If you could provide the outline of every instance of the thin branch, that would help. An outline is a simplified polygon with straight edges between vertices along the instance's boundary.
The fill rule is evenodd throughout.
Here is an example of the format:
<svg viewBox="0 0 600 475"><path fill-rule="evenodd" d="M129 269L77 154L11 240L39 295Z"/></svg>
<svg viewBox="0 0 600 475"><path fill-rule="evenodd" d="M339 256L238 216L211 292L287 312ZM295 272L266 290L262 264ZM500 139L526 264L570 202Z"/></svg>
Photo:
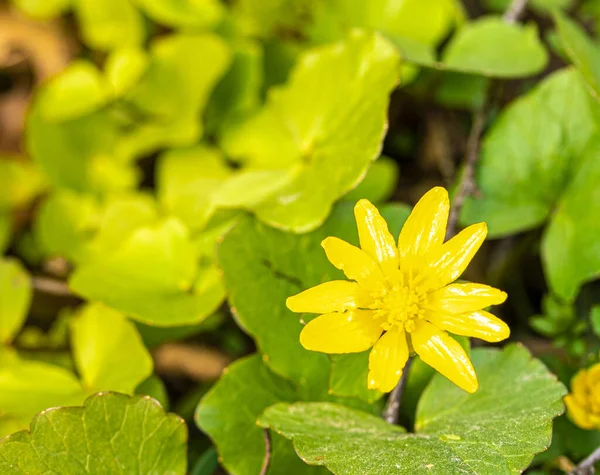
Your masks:
<svg viewBox="0 0 600 475"><path fill-rule="evenodd" d="M263 429L263 431L265 442L265 454L263 462L259 475L266 475L269 467L271 456L271 440L270 433L268 429Z"/></svg>
<svg viewBox="0 0 600 475"><path fill-rule="evenodd" d="M475 170L477 162L479 158L480 140L484 129L486 117L485 105L474 112L471 130L468 138L464 169L455 194L449 216L446 234L446 239L450 238L456 234L459 217L466 198L472 194L476 189L475 178Z"/></svg>
<svg viewBox="0 0 600 475"><path fill-rule="evenodd" d="M34 289L40 292L52 295L63 297L74 297L73 293L70 290L67 284L63 281L48 277L37 276L32 278L32 285Z"/></svg>
<svg viewBox="0 0 600 475"><path fill-rule="evenodd" d="M390 394L382 417L390 424L398 424L399 413L404 389L405 388L413 358L410 356L405 365L399 382Z"/></svg>
<svg viewBox="0 0 600 475"><path fill-rule="evenodd" d="M594 465L598 462L600 462L600 446L590 455L580 463L571 471L569 475L593 475L595 472Z"/></svg>
<svg viewBox="0 0 600 475"><path fill-rule="evenodd" d="M475 171L479 156L481 136L484 130L487 114L488 100L485 100L482 106L473 112L473 118L468 140L463 173L457 186L457 190L453 198L452 206L450 210L446 234L447 240L456 234L460 214L466 198L476 191L475 176ZM397 423L403 393L412 360L410 357L404 368L400 381L390 394L383 415L384 419L391 424ZM523 13L527 4L527 0L512 0L502 19L509 24L513 24L517 22Z"/></svg>
<svg viewBox="0 0 600 475"><path fill-rule="evenodd" d="M517 22L523 14L529 0L512 0L511 4L504 14L503 18L506 23L513 24Z"/></svg>

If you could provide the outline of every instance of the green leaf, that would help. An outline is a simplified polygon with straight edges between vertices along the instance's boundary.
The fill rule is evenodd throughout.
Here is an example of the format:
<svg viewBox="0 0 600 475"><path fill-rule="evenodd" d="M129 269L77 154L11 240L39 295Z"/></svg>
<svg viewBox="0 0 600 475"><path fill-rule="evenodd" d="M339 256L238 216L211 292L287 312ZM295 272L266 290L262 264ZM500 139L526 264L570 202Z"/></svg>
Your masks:
<svg viewBox="0 0 600 475"><path fill-rule="evenodd" d="M27 15L40 20L48 20L58 16L68 9L71 3L71 0L12 0L10 2Z"/></svg>
<svg viewBox="0 0 600 475"><path fill-rule="evenodd" d="M99 226L100 214L99 206L92 196L75 193L68 190L58 190L52 194L40 206L34 225L35 237L40 246L44 255L50 257L63 257L75 262L81 259L86 249L86 243Z"/></svg>
<svg viewBox="0 0 600 475"><path fill-rule="evenodd" d="M72 372L57 366L47 363L22 359L11 350L0 349L0 408L8 414L27 420L46 408L81 404L88 395Z"/></svg>
<svg viewBox="0 0 600 475"><path fill-rule="evenodd" d="M296 232L304 232L315 228L325 220L334 202L357 185L364 175L369 165L379 154L385 129L388 98L398 79L398 57L392 45L380 36L355 31L342 42L313 49L300 57L287 85L271 90L266 106L255 116L229 135L224 143L228 153L243 163L251 170L288 170L294 176L277 191L252 206L253 211L263 221L271 225Z"/></svg>
<svg viewBox="0 0 600 475"><path fill-rule="evenodd" d="M464 224L482 221L487 221L490 237L501 237L539 226L546 220L565 186L567 179L577 167L589 140L597 131L597 106L590 98L580 74L572 70L561 70L548 77L529 93L511 104L498 118L483 139L476 180L482 196L467 199L460 219Z"/></svg>
<svg viewBox="0 0 600 475"><path fill-rule="evenodd" d="M173 326L196 323L208 316L219 306L225 296L218 272L213 266L199 267L197 251L189 236L186 227L177 219L171 218L156 224L142 227L129 234L111 253L98 253L80 265L72 275L69 284L73 290L88 299L100 301L142 322L162 326Z"/></svg>
<svg viewBox="0 0 600 475"><path fill-rule="evenodd" d="M591 308L590 319L592 324L592 328L595 334L600 337L600 305L597 305Z"/></svg>
<svg viewBox="0 0 600 475"><path fill-rule="evenodd" d="M543 45L538 38L537 28L533 25L524 26L515 24L509 24L497 17L484 17L465 25L457 32L445 49L441 59L446 67L464 72L471 72L496 77L523 77L533 75L543 70L548 60L548 55Z"/></svg>
<svg viewBox="0 0 600 475"><path fill-rule="evenodd" d="M84 43L91 48L106 51L129 46L137 46L143 42L145 35L144 18L134 6L130 0L103 0L100 4L95 0L75 0L75 10Z"/></svg>
<svg viewBox="0 0 600 475"><path fill-rule="evenodd" d="M399 173L399 168L397 162L387 157L382 156L372 164L364 178L355 189L351 191L343 197L344 200L357 202L360 199L365 198L374 203L384 202L389 199L396 189Z"/></svg>
<svg viewBox="0 0 600 475"><path fill-rule="evenodd" d="M594 139L580 158L581 165L576 171L568 170L573 175L554 208L551 221L544 234L541 250L545 273L552 288L559 296L568 301L574 300L582 284L600 275L600 243L597 238L600 232L600 224L596 210L589 204L600 202L600 189L598 185L600 178L600 140Z"/></svg>
<svg viewBox="0 0 600 475"><path fill-rule="evenodd" d="M383 396L383 393L376 390L369 390L367 384L369 351L360 353L339 355L331 355L332 362L330 379L329 384L331 394L342 397L351 397L364 400L370 403L375 402Z"/></svg>
<svg viewBox="0 0 600 475"><path fill-rule="evenodd" d="M173 414L166 414L157 402L148 397L131 397L114 393L101 393L86 400L84 407L57 408L43 412L33 419L30 431L22 431L2 440L0 444L0 471L7 474L40 473L72 474L84 472L93 474L108 473L155 473L186 474L186 450L187 432L184 420Z"/></svg>
<svg viewBox="0 0 600 475"><path fill-rule="evenodd" d="M67 69L53 78L40 90L38 99L40 118L46 122L59 122L71 120L92 113L106 104L110 97L108 88L103 76L93 63L83 60L72 62Z"/></svg>
<svg viewBox="0 0 600 475"><path fill-rule="evenodd" d="M260 351L265 355L265 363L276 373L301 384L329 377L329 362L324 354L307 351L299 344L299 335L302 328L299 315L288 310L285 305L285 298L325 281L343 278L343 274L329 263L320 244L325 237L334 235L352 243L359 243L351 203L342 203L334 207L332 214L322 227L308 234L296 235L273 229L251 218L242 219L224 238L217 251L218 256L233 313L239 325L254 338ZM388 220L391 232L396 236L408 214L406 206L382 207L382 214ZM361 398L367 401L372 397L365 382ZM335 377L350 382L350 376L340 374ZM269 324L265 326L265 315L269 316ZM352 392L351 387L342 392Z"/></svg>
<svg viewBox="0 0 600 475"><path fill-rule="evenodd" d="M215 449L211 447L203 453L201 457L199 458L190 472L190 475L213 475L217 469L219 465L218 455Z"/></svg>
<svg viewBox="0 0 600 475"><path fill-rule="evenodd" d="M216 210L215 204L212 198L224 182L234 171L227 165L221 152L217 149L201 145L188 148L170 150L161 156L157 168L157 179L159 200L166 211L179 218L188 225L192 231L203 229Z"/></svg>
<svg viewBox="0 0 600 475"><path fill-rule="evenodd" d="M566 391L539 361L532 359L527 350L518 346L509 346L505 350L477 349L472 352L472 359L480 380L480 387L477 393L469 395L438 374L424 393L419 404L415 434L407 434L402 427L389 424L377 417L330 403L316 403L276 404L265 411L260 420L262 427L270 427L285 437L293 440L295 449L303 460L312 465L324 465L335 474L369 473L374 475L391 473L424 474L468 473L493 475L518 473L527 467L534 454L547 448L551 438L551 420L563 411L562 397Z"/></svg>
<svg viewBox="0 0 600 475"><path fill-rule="evenodd" d="M262 429L257 426L256 421L262 412L271 405L283 401L295 401L299 398L295 387L289 382L271 372L263 363L257 354L235 362L226 371L220 380L204 397L196 409L195 420L199 427L211 437L217 448L223 464L229 473L236 475L253 475L260 472L265 458L265 436ZM307 469L294 453L289 442L275 434L272 440L273 457L269 466L269 473L274 475L282 473L299 474L307 473Z"/></svg>
<svg viewBox="0 0 600 475"><path fill-rule="evenodd" d="M112 89L113 94L117 97L122 96L136 85L140 80L147 69L149 62L149 58L144 49L133 47L116 48L108 57L105 66L105 70L106 78Z"/></svg>
<svg viewBox="0 0 600 475"><path fill-rule="evenodd" d="M221 20L226 10L219 0L134 0L140 8L142 8L147 15L158 23L174 27L197 30L209 28L216 25Z"/></svg>
<svg viewBox="0 0 600 475"><path fill-rule="evenodd" d="M136 122L136 127L123 139L120 145L121 153L127 157L136 157L166 146L185 146L195 144L203 134L201 116L210 94L219 79L225 72L230 60L230 52L226 44L218 36L211 34L174 34L155 41L151 47L149 65L142 79L130 92L127 97L131 104L145 120Z"/></svg>
<svg viewBox="0 0 600 475"><path fill-rule="evenodd" d="M31 282L29 276L23 266L17 260L0 258L0 343L6 344L10 344L21 328L26 318L29 308L32 296Z"/></svg>
<svg viewBox="0 0 600 475"><path fill-rule="evenodd" d="M12 232L12 220L11 216L7 213L0 212L0 254L4 253L4 252L10 243Z"/></svg>
<svg viewBox="0 0 600 475"><path fill-rule="evenodd" d="M260 44L251 40L239 41L233 45L233 58L229 69L216 87L206 108L204 117L208 134L224 135L226 129L234 127L253 113L259 108L262 102L261 96L264 79L264 55Z"/></svg>
<svg viewBox="0 0 600 475"><path fill-rule="evenodd" d="M40 100L35 100L27 118L26 139L28 152L35 162L49 178L53 185L60 188L69 188L76 191L101 193L132 188L137 183L138 173L133 164L125 163L120 159L116 149L119 132L116 124L105 111L100 111L66 122L54 123L43 120L40 110L42 105Z"/></svg>
<svg viewBox="0 0 600 475"><path fill-rule="evenodd" d="M315 25L310 29L313 39L322 43L344 36L348 27L359 27L382 32L394 41L404 45L413 44L409 48L413 53L420 47L429 53L449 32L452 27L462 19L462 8L459 3L453 0L432 0L425 2L418 0L375 0L367 2L357 2L353 0L337 0L328 2L316 10Z"/></svg>
<svg viewBox="0 0 600 475"><path fill-rule="evenodd" d="M153 374L136 387L135 394L140 395L147 395L158 401L167 411L169 407L169 399L166 387L161 379L157 375Z"/></svg>
<svg viewBox="0 0 600 475"><path fill-rule="evenodd" d="M597 100L600 100L600 49L593 40L589 38L581 27L564 15L557 12L554 17L562 46L570 59L580 72L589 87L592 94Z"/></svg>
<svg viewBox="0 0 600 475"><path fill-rule="evenodd" d="M25 206L44 190L46 185L45 179L36 166L30 162L23 161L16 157L8 157L5 159L0 155L0 211L8 211Z"/></svg>
<svg viewBox="0 0 600 475"><path fill-rule="evenodd" d="M153 367L152 358L144 346L135 326L126 319L124 315L101 304L95 303L84 307L70 323L71 333L71 344L73 351L73 356L79 373L85 386L94 391L116 391L131 394L140 383L151 375Z"/></svg>

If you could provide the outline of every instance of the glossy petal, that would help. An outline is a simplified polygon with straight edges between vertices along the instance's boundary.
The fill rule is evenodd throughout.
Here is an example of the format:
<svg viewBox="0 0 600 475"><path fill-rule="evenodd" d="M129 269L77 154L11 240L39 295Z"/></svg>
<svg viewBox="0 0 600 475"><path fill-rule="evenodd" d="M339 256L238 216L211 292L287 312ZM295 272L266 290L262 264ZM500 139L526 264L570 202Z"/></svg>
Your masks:
<svg viewBox="0 0 600 475"><path fill-rule="evenodd" d="M336 237L327 237L321 244L325 251L328 259L335 267L343 271L349 280L354 280L367 290L374 291L381 291L385 286L383 273L375 261L366 253L362 250Z"/></svg>
<svg viewBox="0 0 600 475"><path fill-rule="evenodd" d="M376 207L371 204L367 199L359 200L354 208L354 212L358 230L360 245L362 249L380 264L384 274L389 275L398 269L398 252L395 240L389 231L387 223L381 216Z"/></svg>
<svg viewBox="0 0 600 475"><path fill-rule="evenodd" d="M303 329L300 335L300 342L306 349L330 354L362 352L370 348L382 333L381 324L373 318L374 312L369 310L353 310L343 313L331 313L320 316L309 322Z"/></svg>
<svg viewBox="0 0 600 475"><path fill-rule="evenodd" d="M484 223L479 223L468 227L441 246L437 251L433 252L430 258L430 266L437 280L439 287L446 285L456 280L464 271L484 241L487 235L487 225Z"/></svg>
<svg viewBox="0 0 600 475"><path fill-rule="evenodd" d="M481 310L468 314L457 314L443 313L432 311L425 311L425 319L433 324L440 329L445 330L454 334L477 338L490 342L498 342L507 338L510 334L510 329L503 321L486 311Z"/></svg>
<svg viewBox="0 0 600 475"><path fill-rule="evenodd" d="M392 329L383 335L374 346L369 356L369 363L368 386L371 389L377 389L383 392L390 392L398 383L409 355L405 332L397 329Z"/></svg>
<svg viewBox="0 0 600 475"><path fill-rule="evenodd" d="M459 343L451 337L444 331L437 328L433 325L424 321L418 321L415 329L410 335L413 348L424 362L446 377L455 384L464 390L470 393L474 393L478 388L478 381L473 367L466 353Z"/></svg>
<svg viewBox="0 0 600 475"><path fill-rule="evenodd" d="M286 304L291 311L299 313L320 313L343 312L346 310L358 308L368 308L373 302L373 300L368 292L355 282L345 281L330 281L308 289L287 299Z"/></svg>
<svg viewBox="0 0 600 475"><path fill-rule="evenodd" d="M588 388L587 372L585 369L580 371L572 378L571 382L572 394L579 405L585 408L588 404L587 396Z"/></svg>
<svg viewBox="0 0 600 475"><path fill-rule="evenodd" d="M563 400L567 408L567 414L570 419L578 426L583 429L590 430L596 427L587 411L581 406L579 404L573 396L572 394L568 394Z"/></svg>
<svg viewBox="0 0 600 475"><path fill-rule="evenodd" d="M464 314L474 312L492 305L500 304L506 300L506 293L498 289L486 285L469 283L467 284L452 284L447 286L432 293L428 296L425 308L442 313Z"/></svg>
<svg viewBox="0 0 600 475"><path fill-rule="evenodd" d="M423 258L440 247L444 241L449 210L449 201L447 191L441 187L435 187L425 194L414 207L403 227L399 236L398 245L401 261L401 266L407 264L403 259L409 258L409 262L414 255Z"/></svg>

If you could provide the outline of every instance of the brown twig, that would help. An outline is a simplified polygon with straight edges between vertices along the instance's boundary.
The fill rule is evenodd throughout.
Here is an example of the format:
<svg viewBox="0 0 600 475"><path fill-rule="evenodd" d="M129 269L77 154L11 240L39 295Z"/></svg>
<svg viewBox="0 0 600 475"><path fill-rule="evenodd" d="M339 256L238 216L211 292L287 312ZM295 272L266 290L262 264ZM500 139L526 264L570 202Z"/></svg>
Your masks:
<svg viewBox="0 0 600 475"><path fill-rule="evenodd" d="M568 475L593 475L595 472L594 465L600 461L600 446L586 458L575 467Z"/></svg>
<svg viewBox="0 0 600 475"><path fill-rule="evenodd" d="M34 289L40 292L57 296L64 297L72 297L74 296L65 282L53 278L40 276L32 277L32 285Z"/></svg>
<svg viewBox="0 0 600 475"><path fill-rule="evenodd" d="M456 234L460 213L466 198L476 191L475 176L475 170L479 157L480 141L484 130L487 114L488 100L484 100L482 106L474 112L472 124L467 144L464 169L457 187L450 210L446 234L447 240ZM403 371L402 377L398 384L390 394L383 415L386 421L393 423L397 421L406 378L409 371L409 360ZM502 18L508 24L515 24L523 13L528 0L513 0Z"/></svg>
<svg viewBox="0 0 600 475"><path fill-rule="evenodd" d="M485 106L478 109L474 112L472 125L467 144L464 169L455 194L449 216L446 234L446 239L448 239L456 234L460 213L467 197L471 195L476 190L475 177L475 169L479 157L480 141L485 125L486 115Z"/></svg>
<svg viewBox="0 0 600 475"><path fill-rule="evenodd" d="M401 405L402 397L413 358L410 356L405 365L399 382L390 394L388 401L383 414L384 419L391 424L398 424L399 410Z"/></svg>
<svg viewBox="0 0 600 475"><path fill-rule="evenodd" d="M523 13L527 5L528 0L512 0L511 4L504 14L503 18L506 23L513 24L519 20Z"/></svg>
<svg viewBox="0 0 600 475"><path fill-rule="evenodd" d="M207 347L185 343L167 343L158 347L153 353L155 368L158 374L176 374L184 376L197 381L210 381L218 378L229 363L230 361L226 355L216 350Z"/></svg>
<svg viewBox="0 0 600 475"><path fill-rule="evenodd" d="M271 457L271 440L270 433L268 429L263 429L264 438L265 442L265 455L263 460L263 464L260 471L259 475L266 475L268 471L269 466Z"/></svg>

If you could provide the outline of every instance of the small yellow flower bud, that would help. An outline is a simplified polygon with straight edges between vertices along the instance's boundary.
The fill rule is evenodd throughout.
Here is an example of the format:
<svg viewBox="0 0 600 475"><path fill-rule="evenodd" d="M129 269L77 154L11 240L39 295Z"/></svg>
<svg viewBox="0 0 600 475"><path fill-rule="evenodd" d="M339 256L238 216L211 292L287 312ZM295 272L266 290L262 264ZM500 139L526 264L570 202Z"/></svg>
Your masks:
<svg viewBox="0 0 600 475"><path fill-rule="evenodd" d="M564 401L566 405L568 417L580 428L589 430L593 429L600 430L600 363L589 368L580 370L573 378L571 382L571 393L564 397Z"/></svg>

